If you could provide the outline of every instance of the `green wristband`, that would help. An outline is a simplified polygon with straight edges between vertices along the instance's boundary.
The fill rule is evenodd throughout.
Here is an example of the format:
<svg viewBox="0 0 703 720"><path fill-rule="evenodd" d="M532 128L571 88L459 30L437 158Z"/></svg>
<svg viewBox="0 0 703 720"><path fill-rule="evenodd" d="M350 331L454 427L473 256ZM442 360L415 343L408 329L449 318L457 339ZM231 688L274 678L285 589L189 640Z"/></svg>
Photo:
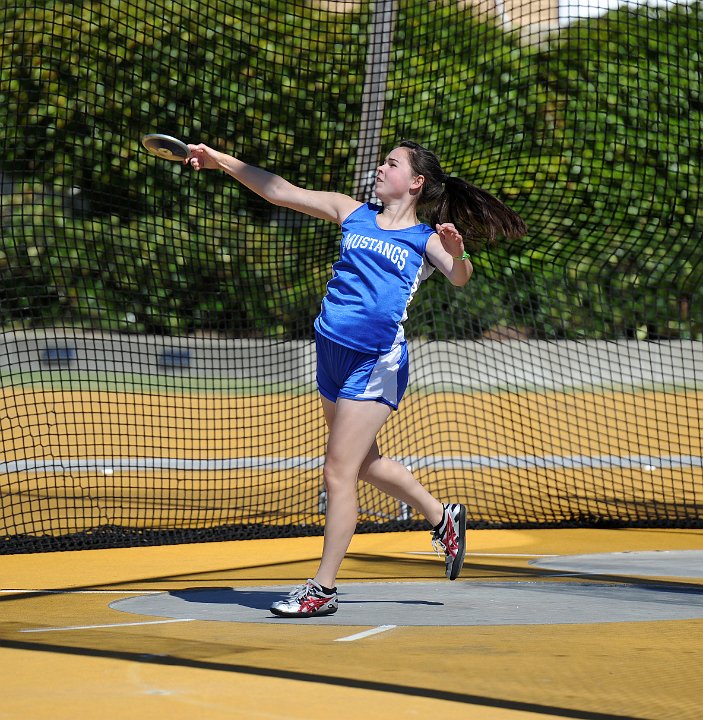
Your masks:
<svg viewBox="0 0 703 720"><path fill-rule="evenodd" d="M454 259L459 259L463 261L463 260L470 259L471 257L469 253L467 252L465 250L461 256L454 256Z"/></svg>

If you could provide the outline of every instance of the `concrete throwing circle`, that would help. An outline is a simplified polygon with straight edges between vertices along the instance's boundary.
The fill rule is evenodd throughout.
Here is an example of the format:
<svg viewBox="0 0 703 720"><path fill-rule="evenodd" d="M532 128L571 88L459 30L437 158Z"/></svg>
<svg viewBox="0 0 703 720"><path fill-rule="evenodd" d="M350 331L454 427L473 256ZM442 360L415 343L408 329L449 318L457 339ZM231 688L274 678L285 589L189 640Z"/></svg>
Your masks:
<svg viewBox="0 0 703 720"><path fill-rule="evenodd" d="M112 610L164 618L253 623L292 623L355 626L473 626L570 624L703 619L703 588L572 582L506 582L502 583L446 582L348 583L339 587L340 608L335 615L317 618L287 619L274 617L269 610L270 604L289 591L291 587L198 587L122 599L111 603Z"/></svg>
<svg viewBox="0 0 703 720"><path fill-rule="evenodd" d="M654 551L620 552L601 554L588 554L539 559L531 561L530 565L543 569L564 571L585 574L649 577L703 578L703 550L686 550L682 551Z"/></svg>

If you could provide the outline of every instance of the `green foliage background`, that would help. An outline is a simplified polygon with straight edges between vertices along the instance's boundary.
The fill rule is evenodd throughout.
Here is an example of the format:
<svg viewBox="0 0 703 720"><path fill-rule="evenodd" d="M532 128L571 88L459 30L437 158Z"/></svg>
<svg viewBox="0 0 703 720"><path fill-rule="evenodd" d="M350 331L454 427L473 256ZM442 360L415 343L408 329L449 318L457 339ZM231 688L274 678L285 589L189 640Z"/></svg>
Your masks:
<svg viewBox="0 0 703 720"><path fill-rule="evenodd" d="M351 192L358 138L371 6L365 1L343 15L281 0L186 0L176 3L109 0L79 3L57 0L0 11L0 170L13 189L3 196L0 250L0 325L3 329L60 324L131 332L182 333L213 331L235 335L308 336L336 254L337 228L271 208L226 177L152 159L140 146L141 134L158 130L226 149L309 187ZM700 338L703 265L701 202L701 59L703 55L703 5L697 3L664 9L624 8L561 30L547 45L532 46L453 3L402 0L395 33L383 131L384 151L401 137L412 137L437 151L449 171L493 191L522 214L531 230L527 238L474 254L475 278L459 292L435 277L417 294L408 333L432 338L479 337L490 328L512 326L534 336L552 338Z"/></svg>

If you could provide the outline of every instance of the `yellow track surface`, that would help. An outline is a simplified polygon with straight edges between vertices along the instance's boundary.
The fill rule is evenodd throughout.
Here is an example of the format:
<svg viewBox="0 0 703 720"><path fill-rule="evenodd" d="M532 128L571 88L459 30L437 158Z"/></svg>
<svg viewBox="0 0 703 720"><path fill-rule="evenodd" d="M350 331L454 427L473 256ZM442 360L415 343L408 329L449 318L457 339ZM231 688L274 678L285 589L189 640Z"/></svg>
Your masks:
<svg viewBox="0 0 703 720"><path fill-rule="evenodd" d="M227 587L297 583L314 573L321 548L320 537L10 556L0 557L2 620L0 624L0 671L4 686L0 718L50 720L97 717L183 720L195 718L338 719L458 717L468 720L522 720L559 717L610 720L617 718L699 720L703 703L703 674L700 670L703 620L497 627L402 627L351 642L337 641L366 628L325 625L272 625L200 621L154 624L159 618L126 614L109 609L109 602L141 593L199 587ZM550 582L550 574L528 564L539 555L703 548L703 531L629 530L535 530L470 532L470 551L460 583L499 581ZM442 581L443 562L427 554L427 532L356 536L339 581ZM663 584L687 593L703 591L701 579L667 579ZM631 578L599 578L606 582L641 582Z"/></svg>

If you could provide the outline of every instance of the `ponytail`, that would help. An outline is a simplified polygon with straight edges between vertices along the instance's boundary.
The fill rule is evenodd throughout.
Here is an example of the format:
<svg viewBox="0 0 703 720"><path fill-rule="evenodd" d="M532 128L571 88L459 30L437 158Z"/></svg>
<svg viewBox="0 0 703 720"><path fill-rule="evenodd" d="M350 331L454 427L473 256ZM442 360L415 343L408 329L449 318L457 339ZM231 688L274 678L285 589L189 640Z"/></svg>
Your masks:
<svg viewBox="0 0 703 720"><path fill-rule="evenodd" d="M510 238L519 238L527 233L527 228L521 217L501 201L486 191L471 184L460 178L448 176L442 169L438 158L434 153L411 141L402 141L398 146L408 148L412 170L418 175L423 175L425 181L417 201L419 211L423 211L432 227L439 223L452 222L468 241L476 243L484 240L491 244L495 244L499 236Z"/></svg>
<svg viewBox="0 0 703 720"><path fill-rule="evenodd" d="M519 238L527 233L527 228L521 217L509 207L488 192L459 178L446 177L444 184L444 191L435 205L428 209L430 222L433 228L437 223L453 222L467 240L474 241L485 239L489 245L495 245L498 236L509 238Z"/></svg>

